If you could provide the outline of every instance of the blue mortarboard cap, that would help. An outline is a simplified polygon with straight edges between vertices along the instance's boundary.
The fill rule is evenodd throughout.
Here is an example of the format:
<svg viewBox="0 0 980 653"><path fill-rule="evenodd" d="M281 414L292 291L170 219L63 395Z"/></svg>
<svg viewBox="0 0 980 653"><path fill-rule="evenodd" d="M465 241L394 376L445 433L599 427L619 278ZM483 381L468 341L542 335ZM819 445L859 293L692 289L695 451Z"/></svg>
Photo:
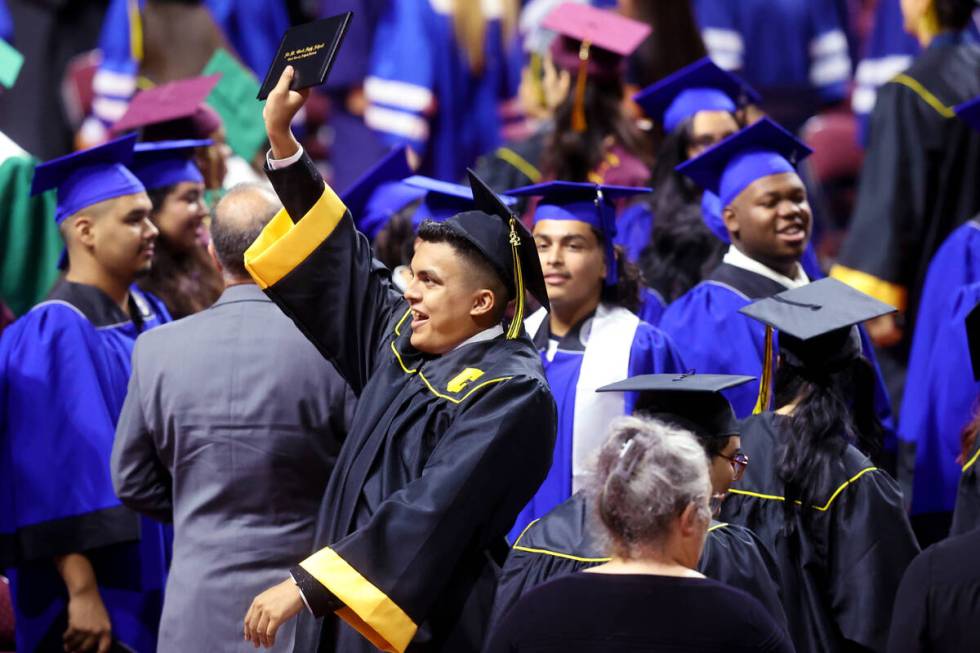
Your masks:
<svg viewBox="0 0 980 653"><path fill-rule="evenodd" d="M137 143L134 148L134 157L130 168L148 191L185 182L204 183L203 176L193 159L194 152L196 148L210 145L214 142L209 139L194 139Z"/></svg>
<svg viewBox="0 0 980 653"><path fill-rule="evenodd" d="M750 86L738 77L722 69L705 57L675 72L642 90L633 98L649 116L662 124L666 132L671 132L684 120L701 111L735 111L740 104L761 102L761 96Z"/></svg>
<svg viewBox="0 0 980 653"><path fill-rule="evenodd" d="M614 240L617 232L614 200L652 192L650 188L603 185L562 181L553 181L519 188L507 192L510 195L519 197L528 196L537 196L541 198L534 215L534 223L543 220L573 220L587 223L603 236L607 267L606 285L614 285L618 279L614 250Z"/></svg>
<svg viewBox="0 0 980 653"><path fill-rule="evenodd" d="M980 132L980 96L978 96L953 108L958 118L975 130Z"/></svg>
<svg viewBox="0 0 980 653"><path fill-rule="evenodd" d="M422 192L399 182L413 173L408 161L406 145L392 150L361 175L339 196L352 215L360 231L373 240L395 214L407 205L422 196Z"/></svg>
<svg viewBox="0 0 980 653"><path fill-rule="evenodd" d="M772 175L795 171L795 166L813 151L787 131L768 118L763 119L721 141L694 158L684 162L676 167L677 171L688 176L704 189L713 192L719 196L722 206L728 206L737 195L755 180Z"/></svg>
<svg viewBox="0 0 980 653"><path fill-rule="evenodd" d="M720 198L714 193L705 189L702 195L701 204L701 210L703 222L712 233L714 235L726 244L730 244L730 236L722 218L722 211L723 207Z"/></svg>
<svg viewBox="0 0 980 653"><path fill-rule="evenodd" d="M133 159L133 149L136 139L136 135L129 135L92 148L69 154L36 166L31 187L31 194L35 195L50 189L57 189L57 205L55 219L58 224L86 207L117 197L144 192L144 186L126 166Z"/></svg>
<svg viewBox="0 0 980 653"><path fill-rule="evenodd" d="M427 219L442 222L459 213L474 210L475 206L472 191L470 187L427 177L416 175L404 180L404 183L411 187L424 190L425 193L421 204L413 217L413 227L417 230L421 223ZM500 199L508 206L513 206L517 202L512 198L501 196Z"/></svg>

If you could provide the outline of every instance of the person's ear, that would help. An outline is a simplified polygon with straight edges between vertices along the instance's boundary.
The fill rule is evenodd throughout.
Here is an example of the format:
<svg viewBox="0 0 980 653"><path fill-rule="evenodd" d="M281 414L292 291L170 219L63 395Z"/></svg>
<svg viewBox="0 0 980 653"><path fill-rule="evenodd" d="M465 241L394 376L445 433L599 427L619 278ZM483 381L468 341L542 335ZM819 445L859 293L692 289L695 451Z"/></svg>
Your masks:
<svg viewBox="0 0 980 653"><path fill-rule="evenodd" d="M723 208L721 214L722 220L726 229L729 233L733 241L738 239L739 231L739 227L736 213L733 207L729 205Z"/></svg>
<svg viewBox="0 0 980 653"><path fill-rule="evenodd" d="M472 306L469 314L474 317L479 317L491 314L495 307L496 303L496 299L493 292L488 289L479 289L474 293Z"/></svg>
<svg viewBox="0 0 980 653"><path fill-rule="evenodd" d="M96 236L96 226L97 220L90 214L82 213L73 218L68 230L72 235L73 240L88 248L94 247Z"/></svg>
<svg viewBox="0 0 980 653"><path fill-rule="evenodd" d="M701 515L701 512L696 504L690 503L684 510L679 517L679 531L685 539L692 538L705 530L706 525Z"/></svg>
<svg viewBox="0 0 980 653"><path fill-rule="evenodd" d="M209 241L207 247L207 251L216 269L221 273L225 272L216 253L214 246L213 241Z"/></svg>

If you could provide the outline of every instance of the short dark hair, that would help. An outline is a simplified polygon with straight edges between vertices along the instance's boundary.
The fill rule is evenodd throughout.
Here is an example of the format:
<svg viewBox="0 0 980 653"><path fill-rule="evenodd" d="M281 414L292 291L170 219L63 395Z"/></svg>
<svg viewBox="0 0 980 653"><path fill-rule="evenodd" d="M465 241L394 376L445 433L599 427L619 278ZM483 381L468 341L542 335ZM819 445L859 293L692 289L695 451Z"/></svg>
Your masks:
<svg viewBox="0 0 980 653"><path fill-rule="evenodd" d="M471 243L446 224L425 219L420 226L417 235L420 240L430 243L445 243L451 246L455 251L465 262L468 268L474 271L478 282L492 291L496 300L495 317L502 319L507 305L513 294L510 286L501 275L493 264Z"/></svg>
<svg viewBox="0 0 980 653"><path fill-rule="evenodd" d="M946 29L961 30L965 28L969 23L976 5L975 0L934 0L934 5L939 26Z"/></svg>
<svg viewBox="0 0 980 653"><path fill-rule="evenodd" d="M270 201L267 206L253 214L235 219L221 219L223 203L240 192L259 191L271 194L269 190L259 184L240 184L229 191L214 208L211 226L211 237L215 252L223 268L233 276L248 277L244 264L244 253L259 236L264 228L282 207L276 201Z"/></svg>

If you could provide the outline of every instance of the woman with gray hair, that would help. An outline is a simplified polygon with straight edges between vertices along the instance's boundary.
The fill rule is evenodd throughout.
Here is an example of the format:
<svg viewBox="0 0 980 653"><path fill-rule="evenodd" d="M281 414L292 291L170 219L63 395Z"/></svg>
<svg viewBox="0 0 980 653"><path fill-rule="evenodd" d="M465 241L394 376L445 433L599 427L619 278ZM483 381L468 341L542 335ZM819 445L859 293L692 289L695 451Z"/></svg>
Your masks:
<svg viewBox="0 0 980 653"><path fill-rule="evenodd" d="M609 539L612 556L608 563L550 581L525 594L505 616L487 644L486 653L562 651L568 653L635 650L785 652L794 650L783 632L758 601L741 591L705 577L696 570L710 519L709 501L712 492L704 450L691 433L655 420L630 417L615 421L599 455L592 498L599 519Z"/></svg>

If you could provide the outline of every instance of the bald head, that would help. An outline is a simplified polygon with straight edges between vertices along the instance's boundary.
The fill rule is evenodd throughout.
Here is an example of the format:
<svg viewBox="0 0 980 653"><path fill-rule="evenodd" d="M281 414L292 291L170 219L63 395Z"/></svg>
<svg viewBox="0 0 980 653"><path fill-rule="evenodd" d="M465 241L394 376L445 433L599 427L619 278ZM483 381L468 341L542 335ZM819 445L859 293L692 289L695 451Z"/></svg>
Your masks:
<svg viewBox="0 0 980 653"><path fill-rule="evenodd" d="M231 189L216 205L211 227L212 241L216 256L227 274L234 277L249 278L244 266L244 254L247 249L258 237L262 230L282 207L276 195L266 187L256 184L241 184Z"/></svg>

